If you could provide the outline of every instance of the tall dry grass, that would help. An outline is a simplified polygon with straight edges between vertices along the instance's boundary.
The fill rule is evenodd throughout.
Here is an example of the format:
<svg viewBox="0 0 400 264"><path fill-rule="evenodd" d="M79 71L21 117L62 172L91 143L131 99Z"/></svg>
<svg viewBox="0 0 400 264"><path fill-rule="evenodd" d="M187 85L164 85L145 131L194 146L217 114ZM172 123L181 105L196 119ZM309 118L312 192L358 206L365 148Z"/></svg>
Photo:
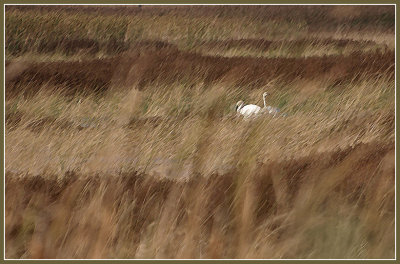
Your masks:
<svg viewBox="0 0 400 264"><path fill-rule="evenodd" d="M60 239L69 232L66 228L71 225L78 229L66 238L70 245L63 243L46 247L40 257L57 257L203 258L207 257L244 258L347 258L391 257L393 234L389 230L393 225L394 140L393 83L384 78L349 84L338 91L322 87L313 91L304 91L305 83L292 84L291 91L299 90L302 96L285 95L286 104L282 109L289 114L286 118L264 117L247 123L231 115L232 103L241 97L242 90L225 89L218 85L207 90L189 91L178 85L165 89L111 93L102 98L88 97L67 101L59 94L42 92L26 102L19 99L9 100L6 107L21 115L18 124L6 125L6 156L7 186L13 186L17 180L16 175L25 175L28 187L32 177L40 182L37 192L27 189L29 199L39 199L33 219L21 221L50 221L49 226L60 225L59 230L50 236L51 226L42 233L43 240ZM122 175L137 181L149 181L158 188L168 188L161 193L154 191L148 194L139 205L133 196L118 202L122 196L136 195L134 190L127 191L121 179ZM79 227L87 214L89 224L104 232L109 232L92 241L94 233L86 229L87 242L83 243ZM55 204L55 212L48 212L41 199L58 201L61 194L71 201L70 209L63 209ZM248 100L261 103L262 89L250 93ZM374 254L363 247L373 248L384 241L388 245ZM132 212L122 220L120 214L135 205L140 212ZM138 217L149 222L129 231L131 224L137 225ZM58 183L72 173L72 184ZM74 184L86 186L71 193L64 188L74 188ZM155 202L159 206L146 213L147 204ZM61 185L59 193L52 194L52 184ZM68 213L82 207L86 208L75 216ZM272 95L271 104L279 102L279 95ZM61 220L52 215L58 211L64 212ZM34 256L34 250L20 244L22 248ZM121 231L126 239L141 236L129 242L120 237ZM123 189L116 194L112 183ZM46 198L33 198L43 191ZM367 238L368 231L380 238ZM15 195L15 190L7 189L6 194ZM93 224L93 215L102 218ZM116 197L103 200L107 193ZM88 200L81 200L81 195L89 195ZM376 209L384 215L377 218ZM112 203L105 212L105 203ZM92 177L98 182L94 187ZM144 188L142 183L134 188ZM114 203L124 203L121 208ZM11 205L14 198L8 196ZM119 231L110 228L125 228Z"/></svg>
<svg viewBox="0 0 400 264"><path fill-rule="evenodd" d="M319 6L312 7L308 6L233 6L153 7L124 6L113 8L95 7L77 8L72 6L67 8L51 7L35 7L7 6L6 27L6 53L8 57L41 54L47 57L67 59L73 57L103 57L117 54L135 46L136 42L146 40L158 40L177 45L180 49L193 50L203 42L248 39L287 41L308 38L311 34L312 38L336 37L346 35L346 39L369 40L379 40L383 46L388 45L394 49L394 6L339 6L335 7ZM265 56L298 55L302 52L285 54L279 50L263 51L246 50L242 48L236 51L229 49L217 53L260 55ZM318 51L304 50L304 55L311 55ZM344 51L340 47L338 51L329 49L332 54ZM373 45L365 48L372 49L378 48Z"/></svg>
<svg viewBox="0 0 400 264"><path fill-rule="evenodd" d="M51 50L40 50L33 44L31 50L12 52L16 45L9 42L6 66L6 91L5 160L6 202L5 215L6 257L13 258L388 258L394 258L395 174L394 55L389 21L391 9L361 7L348 13L323 7L295 9L299 20L285 23L282 7L244 8L157 8L129 9L86 7L80 10L68 6L52 13L45 8L33 9L20 7L7 9L6 24L9 36L20 40L26 38L33 19L40 25L31 37L38 43L54 32L61 41ZM246 122L235 115L234 106L238 100L263 105L262 93L269 91L268 104L280 107L287 116L276 118L267 115ZM76 54L79 45L90 47L92 42L74 42L74 35L67 35L76 24L76 35L96 27L92 41L100 43L96 52ZM107 53L105 46L110 41L101 30L109 30L130 49L125 52ZM320 25L324 30L318 33L313 31L318 24L309 14L329 14L329 23ZM300 33L295 36L275 34L282 29ZM145 27L134 41L129 38L139 26ZM341 24L353 22L352 30L343 30ZM254 18L266 13L270 14L260 23ZM261 23L276 26L266 33ZM114 26L128 22L128 26L115 30ZM40 11L44 15L36 19L33 14ZM68 54L62 49L69 45L72 51ZM116 18L115 12L123 12L124 16ZM23 29L18 39L13 33ZM110 58L93 58L101 54ZM150 26L156 30L150 32L145 29Z"/></svg>

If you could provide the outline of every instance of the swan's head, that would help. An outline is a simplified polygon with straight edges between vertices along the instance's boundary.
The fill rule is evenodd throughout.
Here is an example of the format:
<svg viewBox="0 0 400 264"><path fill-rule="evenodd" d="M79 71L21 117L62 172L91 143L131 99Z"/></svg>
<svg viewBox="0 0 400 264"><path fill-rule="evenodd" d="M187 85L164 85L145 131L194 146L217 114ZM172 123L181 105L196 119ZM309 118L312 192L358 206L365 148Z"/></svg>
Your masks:
<svg viewBox="0 0 400 264"><path fill-rule="evenodd" d="M235 110L238 111L241 109L244 103L241 99L240 101L237 102Z"/></svg>
<svg viewBox="0 0 400 264"><path fill-rule="evenodd" d="M265 92L263 93L263 97L265 97L269 95L269 93Z"/></svg>

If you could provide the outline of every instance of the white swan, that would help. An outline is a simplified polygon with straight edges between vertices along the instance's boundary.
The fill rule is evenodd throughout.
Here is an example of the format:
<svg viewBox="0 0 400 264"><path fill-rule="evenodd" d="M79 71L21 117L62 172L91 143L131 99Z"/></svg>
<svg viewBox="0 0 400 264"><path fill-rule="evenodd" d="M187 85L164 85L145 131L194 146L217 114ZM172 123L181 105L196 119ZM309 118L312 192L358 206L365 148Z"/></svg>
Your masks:
<svg viewBox="0 0 400 264"><path fill-rule="evenodd" d="M243 101L238 101L236 105L236 111L240 114L244 116L244 118L255 117L256 117L262 114L270 114L274 116L275 117L280 111L280 109L276 107L266 105L266 98L269 94L267 92L263 92L263 97L264 107L262 108L258 106L253 104L246 105L245 106ZM282 115L285 116L287 115Z"/></svg>
<svg viewBox="0 0 400 264"><path fill-rule="evenodd" d="M236 111L240 114L247 118L254 116L256 116L261 113L262 109L262 108L256 105L250 104L248 105L244 105L244 102L240 100L240 101L237 102L236 107Z"/></svg>

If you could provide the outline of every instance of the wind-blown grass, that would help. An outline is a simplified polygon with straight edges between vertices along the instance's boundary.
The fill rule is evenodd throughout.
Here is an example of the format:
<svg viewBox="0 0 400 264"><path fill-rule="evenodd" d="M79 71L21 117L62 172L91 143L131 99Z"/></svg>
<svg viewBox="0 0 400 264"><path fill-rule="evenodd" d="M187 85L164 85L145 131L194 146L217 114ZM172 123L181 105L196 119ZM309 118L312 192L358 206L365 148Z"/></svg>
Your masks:
<svg viewBox="0 0 400 264"><path fill-rule="evenodd" d="M8 7L6 11L5 200L5 253L8 258L327 258L394 258L395 107L393 10L389 7L235 7L80 7ZM286 117L261 116L253 120L244 120L236 115L234 107L238 100L263 106L262 93L268 91L267 105L279 106Z"/></svg>

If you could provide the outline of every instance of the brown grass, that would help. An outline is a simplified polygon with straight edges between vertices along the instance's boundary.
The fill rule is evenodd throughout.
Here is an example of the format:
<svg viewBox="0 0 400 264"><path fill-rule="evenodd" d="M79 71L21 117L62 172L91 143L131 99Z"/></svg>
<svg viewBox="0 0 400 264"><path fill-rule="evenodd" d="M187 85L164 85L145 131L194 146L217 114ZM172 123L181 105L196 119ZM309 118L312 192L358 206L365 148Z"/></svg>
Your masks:
<svg viewBox="0 0 400 264"><path fill-rule="evenodd" d="M5 157L5 253L7 258L281 258L394 258L395 177L394 47L392 7L283 7L277 6L243 7L148 7L51 7L9 6L6 11L8 32L23 32L9 39L6 56ZM267 115L247 122L235 116L234 105L238 100L261 105L264 91L269 91L268 104L280 107L287 116L276 118ZM33 38L32 48L13 46ZM34 35L29 34L32 21L38 25ZM92 32L83 38L75 37L85 31ZM58 15L57 26L51 22ZM34 13L43 14L36 20Z"/></svg>
<svg viewBox="0 0 400 264"><path fill-rule="evenodd" d="M139 90L151 85L170 85L177 82L188 83L202 82L206 87L219 82L247 88L261 87L277 79L281 82L289 83L296 79L304 79L311 80L323 78L333 85L345 82L358 81L362 75L368 77L386 74L394 80L394 52L388 51L384 53L353 53L348 56L311 57L307 58L231 58L204 56L198 54L181 52L173 48L164 48L155 44L135 52L131 52L115 58L110 59L67 62L45 62L35 63L17 72L11 77L6 92L7 97L20 93L22 88L27 93L36 93L35 88L39 88L44 84L63 85L68 95L72 95L78 92L95 92L107 90L113 86L136 86ZM17 61L10 64L10 68L21 63ZM25 86L29 84L32 88L26 90Z"/></svg>
<svg viewBox="0 0 400 264"><path fill-rule="evenodd" d="M6 240L10 241L6 253L11 258L25 252L25 257L42 258L115 258L249 258L386 258L393 255L394 246L387 251L376 251L374 244L393 240L393 220L388 222L388 215L393 216L394 153L393 146L384 147L380 144L372 143L336 152L284 161L271 161L254 168L255 174L243 175L245 182L239 185L236 179L240 172L234 172L208 177L193 178L186 182L155 179L148 176L125 173L117 177L88 176L83 178L73 174L66 174L61 181L35 176L21 178L8 174L6 178L6 199L12 207L6 206ZM27 244L17 244L19 239L30 239ZM385 213L381 216L374 214L375 209ZM39 230L37 225L47 225ZM322 234L326 240L320 241Z"/></svg>

